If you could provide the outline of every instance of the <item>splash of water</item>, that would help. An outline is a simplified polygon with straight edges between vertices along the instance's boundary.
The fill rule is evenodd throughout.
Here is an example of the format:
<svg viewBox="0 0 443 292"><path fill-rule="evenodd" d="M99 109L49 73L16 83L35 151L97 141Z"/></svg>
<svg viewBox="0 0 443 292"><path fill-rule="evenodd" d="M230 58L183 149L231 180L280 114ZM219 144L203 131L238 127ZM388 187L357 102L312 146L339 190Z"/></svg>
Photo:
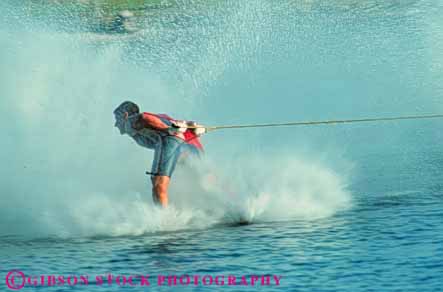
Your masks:
<svg viewBox="0 0 443 292"><path fill-rule="evenodd" d="M1 184L2 212L0 234L77 236L102 234L111 235L133 234L190 228L202 228L223 222L227 223L245 219L254 222L269 220L288 220L301 216L311 218L333 214L349 197L338 175L319 165L314 166L307 162L294 161L292 157L282 158L287 161L283 167L274 157L266 159L254 166L249 163L255 158L247 157L230 165L222 164L197 168L196 178L185 179L178 173L171 190L173 206L167 210L160 211L151 205L149 180L142 174L149 166L153 154L139 148L112 128L112 108L121 101L121 96L139 96L141 92L150 92L148 96L157 96L150 104L150 108L168 108L175 99L168 92L168 87L148 72L133 68L123 61L121 45L110 45L99 53L71 36L42 33L35 36L18 35L11 39L9 45L15 48L14 58L8 60L8 54L1 57L11 65L0 71L4 81L2 107L6 110L1 122L7 125L2 148ZM217 172L217 181L207 181L207 173ZM12 67L15 74L9 74Z"/></svg>

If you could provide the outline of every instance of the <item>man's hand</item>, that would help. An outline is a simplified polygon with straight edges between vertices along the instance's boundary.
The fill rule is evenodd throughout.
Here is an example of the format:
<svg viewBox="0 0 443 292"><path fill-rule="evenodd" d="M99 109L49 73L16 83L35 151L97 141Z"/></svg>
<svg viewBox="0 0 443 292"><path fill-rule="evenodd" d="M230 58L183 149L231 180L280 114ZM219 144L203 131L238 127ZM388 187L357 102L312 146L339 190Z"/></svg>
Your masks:
<svg viewBox="0 0 443 292"><path fill-rule="evenodd" d="M202 125L195 123L197 122L191 121L186 123L188 124L188 125L197 136L200 136L206 133L207 131L207 129Z"/></svg>
<svg viewBox="0 0 443 292"><path fill-rule="evenodd" d="M208 130L204 127L200 125L198 127L194 129L194 133L198 136L200 136L206 133L207 131Z"/></svg>
<svg viewBox="0 0 443 292"><path fill-rule="evenodd" d="M182 133L186 132L188 126L186 122L187 121L179 120L175 120L177 121L172 121L171 127L169 128L169 132L172 134Z"/></svg>
<svg viewBox="0 0 443 292"><path fill-rule="evenodd" d="M206 133L207 131L206 127L203 126L193 121L176 120L172 122L171 129L170 127L169 131L171 134L184 133L189 129L190 129L198 136L200 136Z"/></svg>

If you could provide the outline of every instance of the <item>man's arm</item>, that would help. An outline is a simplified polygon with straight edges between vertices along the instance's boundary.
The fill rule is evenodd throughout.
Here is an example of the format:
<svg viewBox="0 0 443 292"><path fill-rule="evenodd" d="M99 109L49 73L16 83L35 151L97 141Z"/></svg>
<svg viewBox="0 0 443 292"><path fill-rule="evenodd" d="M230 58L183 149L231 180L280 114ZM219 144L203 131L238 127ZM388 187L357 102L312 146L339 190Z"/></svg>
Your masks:
<svg viewBox="0 0 443 292"><path fill-rule="evenodd" d="M148 128L157 130L162 131L167 131L171 127L170 126L166 124L158 117L152 114L148 113L144 113L140 114L140 129L143 128Z"/></svg>
<svg viewBox="0 0 443 292"><path fill-rule="evenodd" d="M138 130L142 130L140 129L145 128L155 129L155 130L168 132L173 135L177 135L177 133L185 133L189 126L197 136L200 136L206 132L206 128L203 126L196 123L192 121L176 120L171 120L171 125L166 123L156 115L148 113L142 113L139 120L134 127Z"/></svg>

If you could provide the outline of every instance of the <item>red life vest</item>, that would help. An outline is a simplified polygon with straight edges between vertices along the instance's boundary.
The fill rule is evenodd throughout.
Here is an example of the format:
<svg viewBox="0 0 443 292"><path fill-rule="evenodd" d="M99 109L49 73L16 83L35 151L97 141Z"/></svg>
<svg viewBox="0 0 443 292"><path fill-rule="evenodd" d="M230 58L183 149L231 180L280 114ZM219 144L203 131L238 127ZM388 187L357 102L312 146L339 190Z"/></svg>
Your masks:
<svg viewBox="0 0 443 292"><path fill-rule="evenodd" d="M199 138L194 132L192 129L187 129L185 133L184 131L184 139L186 143L190 144L203 151L203 147L199 140ZM152 114L160 118L162 118L167 119L167 120L172 122L176 120L174 119L169 116L165 114Z"/></svg>

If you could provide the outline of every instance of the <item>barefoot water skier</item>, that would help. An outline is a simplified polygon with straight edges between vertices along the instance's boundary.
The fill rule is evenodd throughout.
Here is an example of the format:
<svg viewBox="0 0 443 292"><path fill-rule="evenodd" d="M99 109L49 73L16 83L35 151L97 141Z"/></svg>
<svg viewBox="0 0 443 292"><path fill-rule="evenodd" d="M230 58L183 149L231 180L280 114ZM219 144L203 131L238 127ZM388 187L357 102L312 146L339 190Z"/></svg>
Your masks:
<svg viewBox="0 0 443 292"><path fill-rule="evenodd" d="M133 138L140 146L154 150L154 158L151 171L146 173L151 174L152 190L152 196L155 203L164 207L168 206L168 189L171 177L177 164L191 158L200 156L203 151L203 148L198 137L206 132L206 128L194 122L174 119L165 114L156 114L145 112L141 113L137 104L129 101L125 101L114 110L115 121L115 127L117 127L122 135L126 134Z"/></svg>

